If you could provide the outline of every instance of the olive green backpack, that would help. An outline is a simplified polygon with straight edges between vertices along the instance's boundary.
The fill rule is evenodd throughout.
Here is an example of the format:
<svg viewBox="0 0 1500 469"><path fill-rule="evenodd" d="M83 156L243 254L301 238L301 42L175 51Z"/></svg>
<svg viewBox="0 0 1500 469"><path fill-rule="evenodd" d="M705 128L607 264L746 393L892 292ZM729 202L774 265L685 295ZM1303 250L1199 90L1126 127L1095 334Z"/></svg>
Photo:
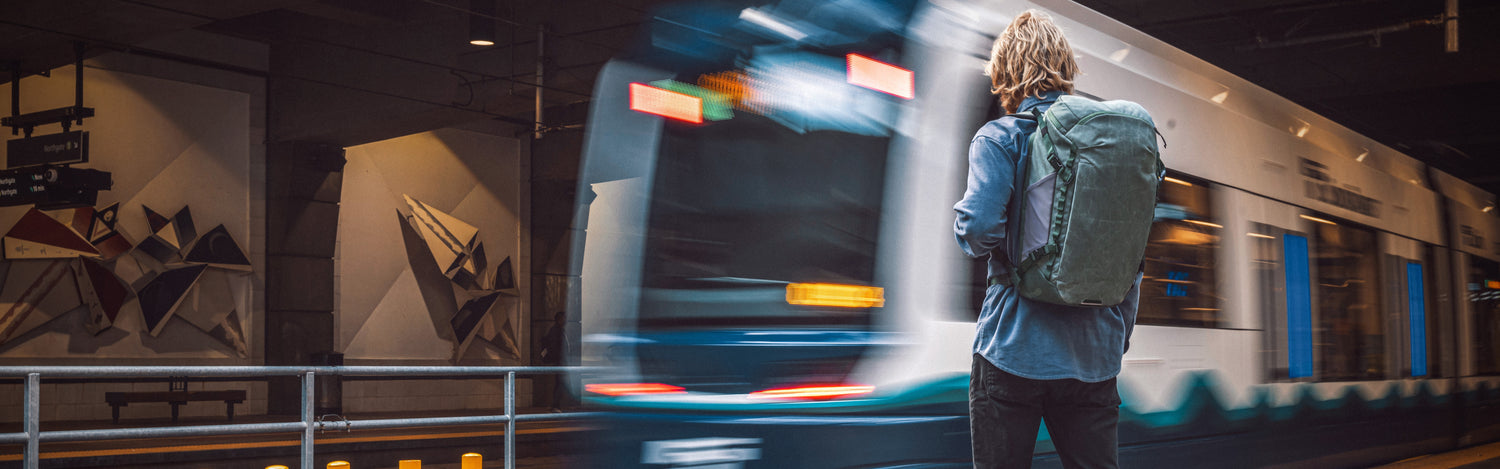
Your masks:
<svg viewBox="0 0 1500 469"><path fill-rule="evenodd" d="M1037 129L1029 138L1029 150L1018 163L1016 195L1012 197L1010 246L1012 273L1008 280L1024 298L1055 304L1079 306L1109 306L1121 303L1140 272L1154 212L1158 184L1164 172L1156 141L1158 134L1151 118L1142 106L1128 101L1097 101L1065 94L1041 115L1015 116L1038 121Z"/></svg>

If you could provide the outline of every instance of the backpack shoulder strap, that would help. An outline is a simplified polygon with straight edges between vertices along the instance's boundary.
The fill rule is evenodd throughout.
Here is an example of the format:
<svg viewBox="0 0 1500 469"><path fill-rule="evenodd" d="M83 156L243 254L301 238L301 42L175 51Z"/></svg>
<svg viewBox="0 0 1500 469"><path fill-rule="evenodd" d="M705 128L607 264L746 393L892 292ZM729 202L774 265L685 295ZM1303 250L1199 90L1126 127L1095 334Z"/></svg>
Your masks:
<svg viewBox="0 0 1500 469"><path fill-rule="evenodd" d="M1015 253L1021 248L1018 239L1022 235L1020 231L1022 210L1026 202L1026 176L1029 169L1028 160L1031 146L1029 142L1030 134L1022 134L1016 140L1020 150L1016 155L1016 164L1010 202L1007 208L1006 247L1006 264L1010 271L1009 275L1013 277L1018 269L1019 259L1014 259ZM1006 115L1018 119L1034 121L1040 127L1042 111L1034 107L1029 113L1016 113ZM1013 284L1013 278L1005 278L1006 284Z"/></svg>
<svg viewBox="0 0 1500 469"><path fill-rule="evenodd" d="M1033 107L1029 113L1019 113L1007 114L1007 116L1013 117L1026 120L1030 120L1036 122L1040 122L1043 112L1037 108Z"/></svg>

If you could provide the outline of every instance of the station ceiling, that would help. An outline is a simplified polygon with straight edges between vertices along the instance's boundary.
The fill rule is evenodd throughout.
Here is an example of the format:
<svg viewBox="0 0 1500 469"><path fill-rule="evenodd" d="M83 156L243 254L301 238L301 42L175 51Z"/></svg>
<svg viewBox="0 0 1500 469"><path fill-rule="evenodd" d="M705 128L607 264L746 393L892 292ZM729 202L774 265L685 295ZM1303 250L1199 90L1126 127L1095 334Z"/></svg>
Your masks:
<svg viewBox="0 0 1500 469"><path fill-rule="evenodd" d="M1500 108L1500 2L1485 0L1459 0L1458 52L1446 52L1445 27L1437 25L1445 15L1446 0L1078 0L1082 4L1133 27L1281 95L1339 123L1496 194L1500 194L1500 121L1488 110Z"/></svg>
<svg viewBox="0 0 1500 469"><path fill-rule="evenodd" d="M119 51L181 63L194 63L226 72L268 77L271 95L307 104L290 118L268 124L270 138L299 138L351 144L478 119L491 119L526 128L533 120L538 31L544 29L546 75L542 86L549 124L568 124L589 101L594 77L605 61L632 43L662 0L604 0L496 1L496 45L485 47L468 44L471 0L11 0L0 4L0 63L17 61L27 75L72 63L74 40L86 43L88 56ZM1267 88L1351 128L1495 193L1500 193L1500 132L1494 128L1500 103L1500 1L1460 0L1458 52L1445 52L1444 0L1077 0L1083 4ZM210 50L205 34L261 46L264 52L245 59Z"/></svg>

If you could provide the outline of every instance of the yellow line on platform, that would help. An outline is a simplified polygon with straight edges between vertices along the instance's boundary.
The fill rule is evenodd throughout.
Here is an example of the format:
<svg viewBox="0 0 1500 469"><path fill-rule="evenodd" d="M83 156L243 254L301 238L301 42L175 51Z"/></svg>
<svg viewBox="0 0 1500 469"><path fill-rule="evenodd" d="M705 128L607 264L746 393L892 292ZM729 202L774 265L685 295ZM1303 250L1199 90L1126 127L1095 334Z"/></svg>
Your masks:
<svg viewBox="0 0 1500 469"><path fill-rule="evenodd" d="M295 439L253 442L123 448L92 450L58 451L43 451L39 459L56 459L166 453L197 451L205 451L299 446L300 440ZM503 436L505 431L487 431L419 434L413 435L390 435L361 437L343 436L319 436L314 444L336 444L412 440L422 440L498 436ZM587 427L553 427L547 428L517 430L517 435L560 433L590 429ZM23 458L20 454L0 455L0 462L19 461ZM122 440L105 440L117 442Z"/></svg>
<svg viewBox="0 0 1500 469"><path fill-rule="evenodd" d="M1421 469L1452 468L1483 461L1500 458L1500 442L1488 444L1450 452L1420 456L1407 459L1383 466L1377 466L1384 469Z"/></svg>

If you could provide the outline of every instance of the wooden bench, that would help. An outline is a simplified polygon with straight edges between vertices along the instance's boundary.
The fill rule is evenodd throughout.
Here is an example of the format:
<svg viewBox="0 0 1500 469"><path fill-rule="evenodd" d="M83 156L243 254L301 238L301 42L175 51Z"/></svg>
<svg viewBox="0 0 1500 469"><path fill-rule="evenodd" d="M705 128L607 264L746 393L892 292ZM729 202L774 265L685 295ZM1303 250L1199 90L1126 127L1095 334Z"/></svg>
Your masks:
<svg viewBox="0 0 1500 469"><path fill-rule="evenodd" d="M190 401L222 401L226 403L226 412L228 419L232 422L234 415L234 405L241 403L246 399L246 390L201 391L172 390L159 392L105 392L105 401L112 407L112 421L117 424L119 420L119 409L131 403L150 402L165 402L171 404L171 414L173 423L178 420L180 406Z"/></svg>

